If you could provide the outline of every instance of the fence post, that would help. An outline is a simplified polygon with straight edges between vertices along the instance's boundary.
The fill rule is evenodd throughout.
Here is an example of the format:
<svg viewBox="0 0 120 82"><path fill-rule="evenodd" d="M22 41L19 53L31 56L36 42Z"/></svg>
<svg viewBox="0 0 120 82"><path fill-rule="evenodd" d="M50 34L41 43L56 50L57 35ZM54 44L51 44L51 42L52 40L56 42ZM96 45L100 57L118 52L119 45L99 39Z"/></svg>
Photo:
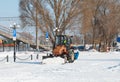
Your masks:
<svg viewBox="0 0 120 82"><path fill-rule="evenodd" d="M7 60L7 62L9 62L9 58L7 54L7 58L6 56Z"/></svg>
<svg viewBox="0 0 120 82"><path fill-rule="evenodd" d="M39 55L37 53L36 59L40 58L39 57Z"/></svg>
<svg viewBox="0 0 120 82"><path fill-rule="evenodd" d="M2 43L3 47L3 53L5 51L4 42Z"/></svg>
<svg viewBox="0 0 120 82"><path fill-rule="evenodd" d="M33 55L31 55L31 60L33 60Z"/></svg>

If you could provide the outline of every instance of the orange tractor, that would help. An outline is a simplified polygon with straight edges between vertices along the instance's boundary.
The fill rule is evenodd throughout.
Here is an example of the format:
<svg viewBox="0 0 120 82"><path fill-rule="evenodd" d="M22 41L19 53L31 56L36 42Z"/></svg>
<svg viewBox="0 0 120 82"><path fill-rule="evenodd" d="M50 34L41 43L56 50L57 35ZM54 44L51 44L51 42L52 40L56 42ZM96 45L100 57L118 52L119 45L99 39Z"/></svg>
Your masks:
<svg viewBox="0 0 120 82"><path fill-rule="evenodd" d="M71 63L72 62L74 62L74 50L72 48L72 37L71 36L63 35L58 35L55 37L55 41L53 49L52 54L50 54L50 55L45 57L44 55L43 59L51 57L55 57L59 56L65 59L66 61L67 63L67 61Z"/></svg>

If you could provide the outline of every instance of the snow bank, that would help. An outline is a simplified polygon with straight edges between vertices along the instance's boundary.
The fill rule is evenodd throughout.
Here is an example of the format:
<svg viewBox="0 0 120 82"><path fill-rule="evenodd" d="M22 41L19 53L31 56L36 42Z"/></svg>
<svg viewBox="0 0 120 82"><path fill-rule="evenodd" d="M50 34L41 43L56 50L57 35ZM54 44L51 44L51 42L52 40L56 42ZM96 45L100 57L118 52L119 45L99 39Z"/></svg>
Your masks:
<svg viewBox="0 0 120 82"><path fill-rule="evenodd" d="M95 49L90 49L92 50L88 50L91 52L99 52Z"/></svg>
<svg viewBox="0 0 120 82"><path fill-rule="evenodd" d="M59 57L54 57L52 58L48 58L43 60L43 63L46 64L60 64L64 63L64 59Z"/></svg>

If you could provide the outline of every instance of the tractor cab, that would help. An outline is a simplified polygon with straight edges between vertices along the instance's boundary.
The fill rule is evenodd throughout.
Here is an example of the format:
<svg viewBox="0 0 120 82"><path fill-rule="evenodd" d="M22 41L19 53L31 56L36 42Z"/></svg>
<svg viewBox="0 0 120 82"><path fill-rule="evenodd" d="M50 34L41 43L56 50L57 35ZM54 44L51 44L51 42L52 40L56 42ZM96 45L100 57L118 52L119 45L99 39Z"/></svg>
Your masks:
<svg viewBox="0 0 120 82"><path fill-rule="evenodd" d="M64 45L68 47L70 47L70 44L72 44L72 40L71 36L61 35L57 35L55 39L55 48L57 46Z"/></svg>

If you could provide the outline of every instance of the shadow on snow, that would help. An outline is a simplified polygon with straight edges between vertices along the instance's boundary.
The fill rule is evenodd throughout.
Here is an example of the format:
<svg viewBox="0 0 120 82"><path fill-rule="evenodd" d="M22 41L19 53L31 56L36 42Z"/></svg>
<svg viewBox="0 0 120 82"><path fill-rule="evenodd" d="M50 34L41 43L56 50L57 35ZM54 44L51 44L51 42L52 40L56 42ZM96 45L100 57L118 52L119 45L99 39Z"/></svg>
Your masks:
<svg viewBox="0 0 120 82"><path fill-rule="evenodd" d="M42 64L42 62L17 62L15 63L27 64Z"/></svg>

